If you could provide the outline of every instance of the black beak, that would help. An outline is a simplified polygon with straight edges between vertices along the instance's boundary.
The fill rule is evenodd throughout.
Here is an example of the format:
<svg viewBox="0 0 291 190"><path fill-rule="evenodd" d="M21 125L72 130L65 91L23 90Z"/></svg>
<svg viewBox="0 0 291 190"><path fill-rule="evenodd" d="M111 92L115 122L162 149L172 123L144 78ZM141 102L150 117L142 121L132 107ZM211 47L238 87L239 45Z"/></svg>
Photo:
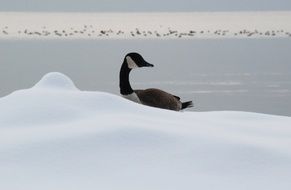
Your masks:
<svg viewBox="0 0 291 190"><path fill-rule="evenodd" d="M154 65L147 62L145 62L145 67L154 67Z"/></svg>

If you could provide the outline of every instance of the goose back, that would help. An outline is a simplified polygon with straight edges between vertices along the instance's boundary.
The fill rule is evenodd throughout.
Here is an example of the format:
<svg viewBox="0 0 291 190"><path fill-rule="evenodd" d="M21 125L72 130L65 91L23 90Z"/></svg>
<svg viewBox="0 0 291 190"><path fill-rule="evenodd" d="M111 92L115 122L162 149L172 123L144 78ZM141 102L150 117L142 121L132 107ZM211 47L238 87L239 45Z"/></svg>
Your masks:
<svg viewBox="0 0 291 190"><path fill-rule="evenodd" d="M173 110L177 111L181 110L182 106L182 104L179 99L181 99L180 98L164 91L160 90L161 89L149 88L151 89L139 90L134 90L139 99L142 104L154 107L165 109Z"/></svg>

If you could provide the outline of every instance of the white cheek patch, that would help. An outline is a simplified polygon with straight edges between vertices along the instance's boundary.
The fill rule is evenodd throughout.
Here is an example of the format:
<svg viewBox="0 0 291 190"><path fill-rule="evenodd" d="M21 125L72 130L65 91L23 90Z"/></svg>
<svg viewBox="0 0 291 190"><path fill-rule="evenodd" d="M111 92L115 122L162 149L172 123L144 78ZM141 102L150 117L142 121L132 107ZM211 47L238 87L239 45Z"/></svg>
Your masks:
<svg viewBox="0 0 291 190"><path fill-rule="evenodd" d="M128 65L128 68L132 69L137 68L138 68L137 64L134 62L130 56L126 56L126 60Z"/></svg>

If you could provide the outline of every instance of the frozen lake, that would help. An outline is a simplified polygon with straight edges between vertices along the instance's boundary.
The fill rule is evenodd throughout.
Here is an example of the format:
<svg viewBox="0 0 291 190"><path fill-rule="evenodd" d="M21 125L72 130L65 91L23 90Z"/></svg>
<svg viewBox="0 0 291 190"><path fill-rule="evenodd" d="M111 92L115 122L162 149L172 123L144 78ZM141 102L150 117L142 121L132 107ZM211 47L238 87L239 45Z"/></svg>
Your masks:
<svg viewBox="0 0 291 190"><path fill-rule="evenodd" d="M32 87L46 72L57 71L65 73L76 83L77 87L83 90L94 90L110 92L115 94L119 94L118 81L119 70L125 54L132 51L140 52L147 61L155 65L155 68L145 68L132 72L131 76L132 86L136 88L144 88L153 87L160 88L173 93L185 100L193 100L195 105L192 111L232 110L257 112L291 116L291 38L275 38L273 39L239 39L175 40L94 40L2 40L0 44L0 96L4 96L18 89Z"/></svg>
<svg viewBox="0 0 291 190"><path fill-rule="evenodd" d="M94 90L110 92L115 94L119 94L118 81L119 70L125 54L132 51L140 52L148 62L155 64L154 68L141 69L131 73L131 84L136 88L144 88L153 87L160 88L178 95L184 100L193 100L195 104L194 111L231 110L257 112L291 116L291 57L290 53L291 45L291 12L252 12L152 13L48 13L0 12L0 96L4 96L18 89L31 87L36 82L45 74L52 71L58 71L67 74L81 90Z"/></svg>

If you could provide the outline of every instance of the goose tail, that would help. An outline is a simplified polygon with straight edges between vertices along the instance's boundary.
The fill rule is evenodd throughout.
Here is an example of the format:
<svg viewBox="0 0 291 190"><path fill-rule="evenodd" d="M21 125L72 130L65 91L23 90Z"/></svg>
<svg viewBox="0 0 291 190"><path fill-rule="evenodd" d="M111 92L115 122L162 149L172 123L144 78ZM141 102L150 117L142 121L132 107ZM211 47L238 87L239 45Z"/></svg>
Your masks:
<svg viewBox="0 0 291 190"><path fill-rule="evenodd" d="M186 101L188 102L183 102L182 104L182 108L180 109L183 109L190 108L194 106L192 101Z"/></svg>

